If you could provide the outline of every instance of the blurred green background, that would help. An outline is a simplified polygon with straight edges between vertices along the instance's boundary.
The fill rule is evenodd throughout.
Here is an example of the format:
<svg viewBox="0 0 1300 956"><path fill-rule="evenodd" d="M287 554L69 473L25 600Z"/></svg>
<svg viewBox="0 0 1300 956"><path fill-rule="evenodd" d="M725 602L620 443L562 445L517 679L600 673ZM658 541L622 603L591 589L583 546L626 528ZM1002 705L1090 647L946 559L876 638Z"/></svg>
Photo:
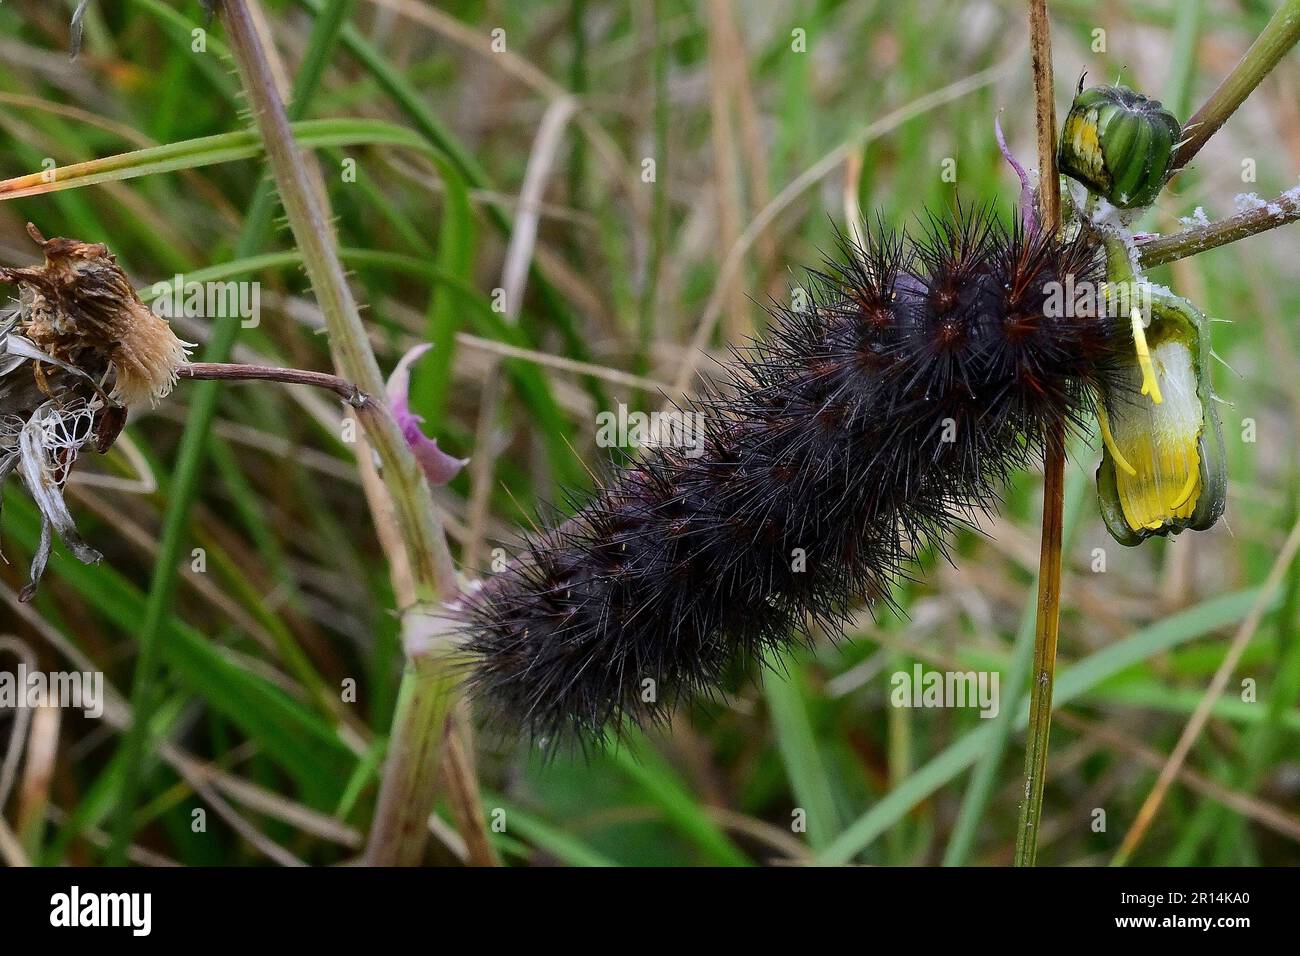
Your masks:
<svg viewBox="0 0 1300 956"><path fill-rule="evenodd" d="M438 346L416 368L412 401L445 449L489 465L478 510L469 468L436 495L467 574L517 547L517 530L601 466L594 416L620 401L642 410L710 366L695 346L702 320L718 317L709 352L762 330L765 298L786 299L855 206L891 225L914 227L923 209L994 199L1009 212L1018 188L993 139L997 114L1020 159L1033 166L1032 90L1021 2L702 0L436 3L413 0L259 0L288 87L320 56L320 81L293 102L335 211L338 239L384 369L417 341ZM544 754L481 726L474 749L495 846L507 864L769 864L822 862L1007 864L1014 842L1023 740L1017 666L1032 631L1041 477L1026 473L1007 490L1004 514L958 540L953 564L932 560L897 597L907 617L863 612L850 637L736 676L725 697L680 712L670 727L603 752ZM334 401L273 384L223 388L183 546L175 610L160 631L162 663L131 860L147 864L341 863L357 856L369 821L402 658L388 573ZM1202 696L1296 518L1300 227L1294 225L1153 273L1215 318L1216 369L1232 480L1226 521L1210 532L1123 550L1104 534L1091 485L1098 450L1079 442L1069 468L1061 660L1039 863L1097 865L1109 861ZM215 162L249 123L219 22L207 23L199 4L136 0L89 5L80 57L68 59L70 1L0 5L0 179L199 137L189 167L0 202L0 263L25 266L36 256L23 226L109 245L142 291L175 275L260 281L262 322L239 331L236 358L327 370L319 319L282 220L249 223L264 164L254 156ZM193 385L183 383L159 409L134 419L112 455L82 460L68 495L84 537L107 556L99 567L78 566L60 547L35 602L16 604L38 528L34 508L12 481L4 496L0 623L49 670L97 668L126 695ZM1132 863L1150 865L1294 864L1300 860L1300 567L1291 569ZM1052 9L1059 116L1080 78L1133 85L1187 118L1265 24L1274 4L1252 0L1060 1ZM18 773L2 813L29 860L46 864L101 862L123 767L119 747L125 704L113 720L0 712L0 736ZM1201 206L1211 220L1232 214L1237 193L1277 196L1300 172L1300 61L1292 54L1159 200L1143 227L1169 233ZM1002 718L982 721L973 710L891 708L889 676L918 662L939 669L1002 671ZM530 162L544 192L531 256L508 251ZM450 864L465 852L443 807L429 858ZM528 265L518 316L494 309L494 293ZM324 8L348 17L332 47L312 32ZM204 343L212 332L205 320L181 325L182 337ZM495 394L500 414L481 423L480 408Z"/></svg>

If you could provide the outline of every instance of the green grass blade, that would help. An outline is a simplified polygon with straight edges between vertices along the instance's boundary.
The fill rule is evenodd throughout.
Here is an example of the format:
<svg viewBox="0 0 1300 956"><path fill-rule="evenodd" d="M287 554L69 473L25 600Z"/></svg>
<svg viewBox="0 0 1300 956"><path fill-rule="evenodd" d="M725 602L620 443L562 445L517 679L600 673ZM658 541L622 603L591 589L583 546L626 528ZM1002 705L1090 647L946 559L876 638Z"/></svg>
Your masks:
<svg viewBox="0 0 1300 956"><path fill-rule="evenodd" d="M728 866L748 866L750 862L695 800L675 772L643 738L638 736L622 742L612 750L610 756L618 768L642 789L645 794L663 813L665 820L696 846L710 864Z"/></svg>
<svg viewBox="0 0 1300 956"><path fill-rule="evenodd" d="M816 851L828 845L841 829L841 820L807 708L807 703L800 685L802 668L791 662L785 674L769 669L764 676L764 689L779 750L786 769L786 774L801 809L806 812L808 840Z"/></svg>
<svg viewBox="0 0 1300 956"><path fill-rule="evenodd" d="M485 806L504 810L507 831L515 832L530 843L567 865L585 867L613 867L619 864L590 847L570 834L494 795L484 793Z"/></svg>
<svg viewBox="0 0 1300 956"><path fill-rule="evenodd" d="M1245 617L1259 592L1254 588L1215 598L1153 624L1059 672L1054 697L1059 708L1125 668L1158 653L1212 633ZM830 864L847 863L918 804L979 759L995 741L995 729L988 725L969 731L935 757L854 822L818 857L818 862ZM1016 730L1027 726L1027 706L1022 706L1016 720Z"/></svg>
<svg viewBox="0 0 1300 956"><path fill-rule="evenodd" d="M249 131L232 131L118 154L0 181L0 200L8 200L94 185L262 157L263 149L256 133ZM384 121L363 119L321 119L300 121L292 125L296 140L302 148L309 150L368 145L405 148L429 156L437 155L425 140L408 129Z"/></svg>

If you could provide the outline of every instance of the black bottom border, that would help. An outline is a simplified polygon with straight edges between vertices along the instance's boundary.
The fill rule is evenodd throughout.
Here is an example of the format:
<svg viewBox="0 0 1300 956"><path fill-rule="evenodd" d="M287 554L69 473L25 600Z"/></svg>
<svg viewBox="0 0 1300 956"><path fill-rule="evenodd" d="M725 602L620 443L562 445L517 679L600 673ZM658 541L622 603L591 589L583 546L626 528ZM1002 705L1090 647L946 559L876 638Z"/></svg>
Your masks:
<svg viewBox="0 0 1300 956"><path fill-rule="evenodd" d="M33 936L101 938L202 941L369 942L411 932L432 943L441 932L481 933L495 940L506 934L576 943L651 936L687 921L730 942L752 933L762 941L772 929L851 931L869 943L876 932L893 937L901 933L919 942L1025 940L1028 932L1050 939L1198 934L1222 942L1261 929L1277 931L1292 925L1297 904L1295 871L1284 869L812 869L794 868L757 870L653 869L592 870L540 869L469 870L465 869L380 870L342 867L304 870L246 869L37 869L0 871L0 914L8 941ZM74 886L78 921L99 911L137 925L88 927L52 924L72 922ZM98 894L147 894L150 932L141 935L144 896L129 898Z"/></svg>

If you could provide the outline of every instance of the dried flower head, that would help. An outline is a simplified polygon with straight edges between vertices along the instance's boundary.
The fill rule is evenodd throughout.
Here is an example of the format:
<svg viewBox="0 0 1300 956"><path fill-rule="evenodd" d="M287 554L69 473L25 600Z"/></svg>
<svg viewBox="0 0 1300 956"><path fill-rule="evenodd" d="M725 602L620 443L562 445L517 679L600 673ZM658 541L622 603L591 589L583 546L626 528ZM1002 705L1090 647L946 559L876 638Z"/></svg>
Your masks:
<svg viewBox="0 0 1300 956"><path fill-rule="evenodd" d="M41 535L22 600L32 597L49 558L55 533L81 562L94 563L101 556L80 539L62 493L77 457L86 445L106 453L125 424L128 405L146 399L154 403L169 392L186 357L187 345L179 340L165 321L145 307L105 246L60 238L46 240L31 223L27 229L46 255L44 265L21 269L0 269L0 280L19 286L18 307L0 315L0 486L11 473L19 476L41 512Z"/></svg>
<svg viewBox="0 0 1300 956"><path fill-rule="evenodd" d="M148 398L152 404L170 392L190 345L178 339L167 322L144 305L114 257L104 245L63 238L45 239L30 222L27 231L44 251L44 265L22 269L0 269L0 281L17 284L21 290L18 332L42 351L81 370L111 390L111 398L127 407Z"/></svg>

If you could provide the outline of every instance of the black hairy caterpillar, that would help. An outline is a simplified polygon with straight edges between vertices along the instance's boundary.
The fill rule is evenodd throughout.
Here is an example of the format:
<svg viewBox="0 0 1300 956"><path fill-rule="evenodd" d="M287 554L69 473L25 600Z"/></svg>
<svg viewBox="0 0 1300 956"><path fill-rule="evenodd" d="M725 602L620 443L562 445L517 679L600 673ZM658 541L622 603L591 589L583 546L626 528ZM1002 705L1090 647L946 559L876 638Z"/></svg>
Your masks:
<svg viewBox="0 0 1300 956"><path fill-rule="evenodd" d="M841 240L842 260L814 273L806 309L774 308L765 338L733 351L728 381L682 407L703 414L706 435L698 458L661 446L623 468L567 522L528 537L525 555L456 604L473 664L471 685L498 717L537 737L599 737L606 729L663 718L681 697L713 691L732 662L807 641L814 627L841 634L855 600L884 601L906 563L931 544L942 553L953 526L998 503L998 490L1011 473L1035 460L1051 429L1083 427L1098 396L1120 388L1124 358L1132 356L1132 330L1100 304L1106 273L1102 248L1088 233L1066 240L960 208L954 218L930 219L919 241L878 229L860 245ZM1095 290L1095 308L1050 308L1054 289ZM658 702L643 702L646 679L654 682Z"/></svg>

